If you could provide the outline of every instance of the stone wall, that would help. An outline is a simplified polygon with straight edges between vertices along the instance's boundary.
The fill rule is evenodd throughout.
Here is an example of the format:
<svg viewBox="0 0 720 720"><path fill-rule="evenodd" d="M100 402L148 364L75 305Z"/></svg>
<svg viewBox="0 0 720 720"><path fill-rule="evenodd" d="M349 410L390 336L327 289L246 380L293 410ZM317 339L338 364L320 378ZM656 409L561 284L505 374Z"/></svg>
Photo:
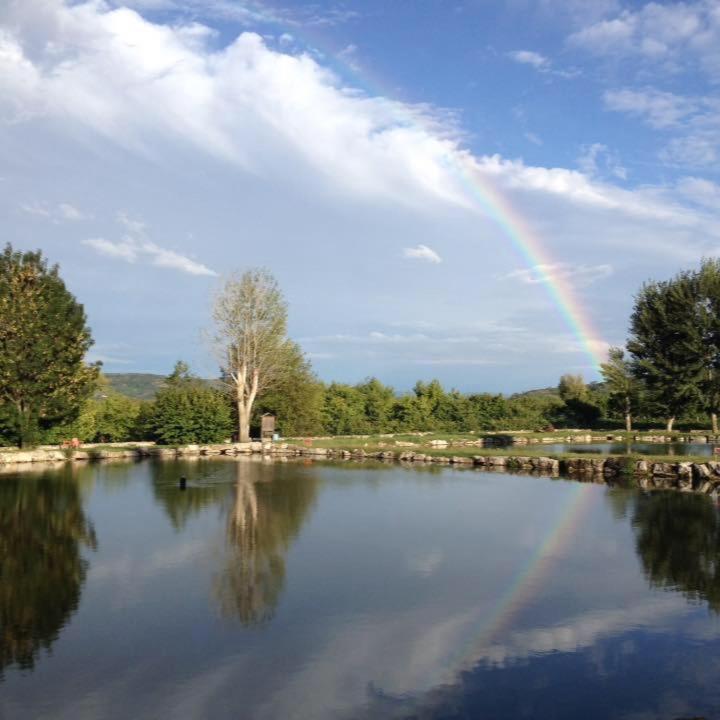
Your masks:
<svg viewBox="0 0 720 720"><path fill-rule="evenodd" d="M74 451L52 449L0 452L0 467L8 471L15 466L42 463L57 464L72 461L86 462L98 460L216 456L261 455L272 457L302 457L311 459L360 460L375 460L407 464L425 464L450 465L498 471L526 472L552 476L565 475L572 478L608 481L621 476L632 476L642 488L670 487L685 491L697 491L705 493L720 492L720 462L710 461L702 463L681 462L671 463L624 458L615 456L560 459L550 457L511 455L441 455L404 449L399 452L387 449L370 452L360 449L353 450L294 446L286 443L269 443L251 442L216 445L192 445L176 448L167 448L159 446L143 446L119 448L86 448Z"/></svg>

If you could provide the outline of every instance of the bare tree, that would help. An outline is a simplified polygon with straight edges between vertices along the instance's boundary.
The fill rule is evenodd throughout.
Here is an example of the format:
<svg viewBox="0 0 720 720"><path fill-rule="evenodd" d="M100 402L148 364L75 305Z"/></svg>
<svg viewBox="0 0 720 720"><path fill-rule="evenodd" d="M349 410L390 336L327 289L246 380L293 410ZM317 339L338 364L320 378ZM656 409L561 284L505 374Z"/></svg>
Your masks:
<svg viewBox="0 0 720 720"><path fill-rule="evenodd" d="M215 324L214 342L224 380L236 406L239 442L247 442L250 438L250 422L253 405L259 395L281 384L289 370L289 358L298 351L297 345L286 337L287 323L287 306L275 278L265 269L251 269L241 275L230 276L224 283L215 300L213 316Z"/></svg>

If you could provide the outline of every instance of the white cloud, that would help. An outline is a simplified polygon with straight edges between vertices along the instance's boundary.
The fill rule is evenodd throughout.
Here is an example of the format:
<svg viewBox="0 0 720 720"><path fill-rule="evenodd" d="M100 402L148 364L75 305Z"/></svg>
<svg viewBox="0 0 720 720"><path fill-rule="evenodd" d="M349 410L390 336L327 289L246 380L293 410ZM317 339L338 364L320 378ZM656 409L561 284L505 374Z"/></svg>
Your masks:
<svg viewBox="0 0 720 720"><path fill-rule="evenodd" d="M650 88L641 91L628 89L612 90L606 91L604 95L605 106L610 110L627 113L645 120L652 127L661 129L675 127L697 112L698 102L694 99Z"/></svg>
<svg viewBox="0 0 720 720"><path fill-rule="evenodd" d="M196 24L173 28L151 23L126 7L106 12L96 3L67 5L34 1L2 11L14 32L0 35L0 92L21 115L54 118L91 128L99 135L150 158L173 142L188 143L222 160L262 174L294 164L310 165L328 187L419 204L418 195L464 203L463 195L443 170L457 146L453 140L442 136L436 113L428 107L413 107L380 97L368 98L345 90L334 76L307 55L295 56L272 51L257 34L245 33L220 51L207 43L212 31ZM41 45L34 43L34 26L47 32Z"/></svg>
<svg viewBox="0 0 720 720"><path fill-rule="evenodd" d="M138 240L127 236L121 242L114 242L101 238L84 239L83 244L108 257L134 263L138 261L147 260L151 265L173 269L192 275L209 276L217 276L217 273L206 266L174 251L163 248L152 242L145 240Z"/></svg>
<svg viewBox="0 0 720 720"><path fill-rule="evenodd" d="M553 264L539 264L529 268L514 270L503 277L507 279L518 279L525 283L534 284L545 282L549 278L552 282L561 279L572 279L574 283L586 285L608 277L614 273L611 265L605 264L592 266L584 265L572 265L568 263L555 263Z"/></svg>
<svg viewBox="0 0 720 720"><path fill-rule="evenodd" d="M79 221L85 219L86 217L78 208L68 203L60 203L58 206L58 211L63 218L70 221Z"/></svg>
<svg viewBox="0 0 720 720"><path fill-rule="evenodd" d="M102 238L91 238L83 241L83 244L108 257L120 259L133 263L138 259L138 248L136 243L130 239L121 242L115 243Z"/></svg>
<svg viewBox="0 0 720 720"><path fill-rule="evenodd" d="M623 180L627 179L627 169L621 164L617 154L609 150L607 146L601 143L594 143L583 148L581 154L578 159L578 165L587 176L596 177L601 175L608 174Z"/></svg>
<svg viewBox="0 0 720 720"><path fill-rule="evenodd" d="M668 163L686 167L716 167L720 159L720 137L713 133L696 133L673 139L660 152L660 158Z"/></svg>
<svg viewBox="0 0 720 720"><path fill-rule="evenodd" d="M73 222L88 219L88 217L76 207L68 203L61 203L54 207L48 206L47 204L35 201L30 203L23 203L19 206L23 212L39 217L43 217L55 223L65 221L69 221Z"/></svg>
<svg viewBox="0 0 720 720"><path fill-rule="evenodd" d="M30 203L24 203L20 205L20 209L25 213L39 217L51 218L52 213L48 208L42 204L37 202L32 202Z"/></svg>
<svg viewBox="0 0 720 720"><path fill-rule="evenodd" d="M526 50L518 50L507 53L508 57L520 64L529 65L539 72L566 78L571 78L576 77L582 73L577 69L561 69L555 68L551 60L538 52Z"/></svg>
<svg viewBox="0 0 720 720"><path fill-rule="evenodd" d="M520 50L516 51L508 52L508 56L515 61L521 64L527 64L532 66L537 69L549 68L550 64L548 58L537 52L525 50Z"/></svg>
<svg viewBox="0 0 720 720"><path fill-rule="evenodd" d="M711 81L716 82L720 64L720 15L716 0L699 0L695 2L658 3L650 1L635 11L623 10L614 17L587 26L570 36L569 40L571 44L597 54L614 57L632 56L646 61L645 69L661 73L678 72L698 67L703 70Z"/></svg>
<svg viewBox="0 0 720 720"><path fill-rule="evenodd" d="M410 248L404 248L403 253L403 257L410 259L417 259L426 261L437 264L441 263L442 259L437 252L425 245L419 244L418 246Z"/></svg>
<svg viewBox="0 0 720 720"><path fill-rule="evenodd" d="M677 184L678 191L692 202L714 209L720 208L720 185L706 179L695 177L686 177L680 179Z"/></svg>
<svg viewBox="0 0 720 720"><path fill-rule="evenodd" d="M604 97L606 106L610 110L623 112L639 118L654 128L678 133L659 152L660 159L669 164L692 167L703 167L715 165L720 154L720 99L710 96L683 96L649 88L639 91L626 89L606 92Z"/></svg>

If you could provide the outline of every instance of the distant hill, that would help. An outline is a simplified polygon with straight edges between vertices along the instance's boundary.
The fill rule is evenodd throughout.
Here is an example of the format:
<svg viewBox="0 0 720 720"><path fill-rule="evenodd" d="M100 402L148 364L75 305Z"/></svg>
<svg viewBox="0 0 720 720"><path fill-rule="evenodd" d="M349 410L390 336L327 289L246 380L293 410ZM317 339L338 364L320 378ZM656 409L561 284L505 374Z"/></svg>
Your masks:
<svg viewBox="0 0 720 720"><path fill-rule="evenodd" d="M104 373L112 389L121 394L135 399L144 400L150 400L154 399L157 393L163 386L166 380L166 376L148 373ZM199 379L199 381L215 387L219 387L219 380Z"/></svg>
<svg viewBox="0 0 720 720"><path fill-rule="evenodd" d="M105 373L104 375L108 380L112 389L126 396L143 400L152 400L163 385L165 380L165 376L157 374L143 373Z"/></svg>

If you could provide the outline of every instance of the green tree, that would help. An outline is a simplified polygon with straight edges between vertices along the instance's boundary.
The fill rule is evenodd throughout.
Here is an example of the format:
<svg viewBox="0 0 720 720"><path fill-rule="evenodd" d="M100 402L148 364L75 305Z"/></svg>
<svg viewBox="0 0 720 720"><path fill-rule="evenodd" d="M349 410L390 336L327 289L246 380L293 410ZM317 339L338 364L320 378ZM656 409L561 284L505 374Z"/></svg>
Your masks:
<svg viewBox="0 0 720 720"><path fill-rule="evenodd" d="M230 408L223 392L192 376L184 363L178 363L168 379L165 387L158 393L154 406L152 423L155 437L162 444L214 443L221 442L230 435L232 424Z"/></svg>
<svg viewBox="0 0 720 720"><path fill-rule="evenodd" d="M607 387L611 407L623 414L627 432L632 432L632 419L637 410L640 400L640 386L632 371L632 364L625 356L624 350L614 347L609 349L608 362L601 364L601 373Z"/></svg>
<svg viewBox="0 0 720 720"><path fill-rule="evenodd" d="M720 413L720 259L703 259L697 278L698 297L696 304L697 325L701 329L704 363L704 376L701 382L703 408L710 414L713 433L718 435L718 413Z"/></svg>
<svg viewBox="0 0 720 720"><path fill-rule="evenodd" d="M92 392L99 370L97 365L86 365L85 358L92 341L83 307L67 289L59 274L58 266L49 267L40 252L17 252L8 244L0 256L0 403L11 416L15 439L22 447L37 442L41 427L48 427L75 419L84 401Z"/></svg>
<svg viewBox="0 0 720 720"><path fill-rule="evenodd" d="M361 395L363 402L363 413L365 422L372 432L381 433L386 433L393 430L392 416L395 399L395 393L392 387L385 385L375 378L370 378L356 386L357 392Z"/></svg>
<svg viewBox="0 0 720 720"><path fill-rule="evenodd" d="M573 400L586 400L588 395L587 387L584 380L581 375L565 374L560 379L558 386L558 392L562 401Z"/></svg>
<svg viewBox="0 0 720 720"><path fill-rule="evenodd" d="M259 426L261 414L268 412L275 415L277 419L277 428L284 436L316 435L323 432L323 413L324 387L314 374L309 362L296 343L290 343L288 347L286 362L286 373L279 383L258 398L254 411L254 425Z"/></svg>
<svg viewBox="0 0 720 720"><path fill-rule="evenodd" d="M365 399L355 386L339 383L332 383L326 388L323 406L323 425L326 432L333 435L364 434L373 431L367 423L365 415Z"/></svg>
<svg viewBox="0 0 720 720"><path fill-rule="evenodd" d="M631 320L631 334L627 347L633 362L633 373L647 390L648 400L656 411L667 416L667 430L671 432L676 416L693 410L701 403L703 382L707 379L706 368L707 362L703 345L704 328L697 322L698 285L697 276L684 271L670 281L645 283L637 297Z"/></svg>

